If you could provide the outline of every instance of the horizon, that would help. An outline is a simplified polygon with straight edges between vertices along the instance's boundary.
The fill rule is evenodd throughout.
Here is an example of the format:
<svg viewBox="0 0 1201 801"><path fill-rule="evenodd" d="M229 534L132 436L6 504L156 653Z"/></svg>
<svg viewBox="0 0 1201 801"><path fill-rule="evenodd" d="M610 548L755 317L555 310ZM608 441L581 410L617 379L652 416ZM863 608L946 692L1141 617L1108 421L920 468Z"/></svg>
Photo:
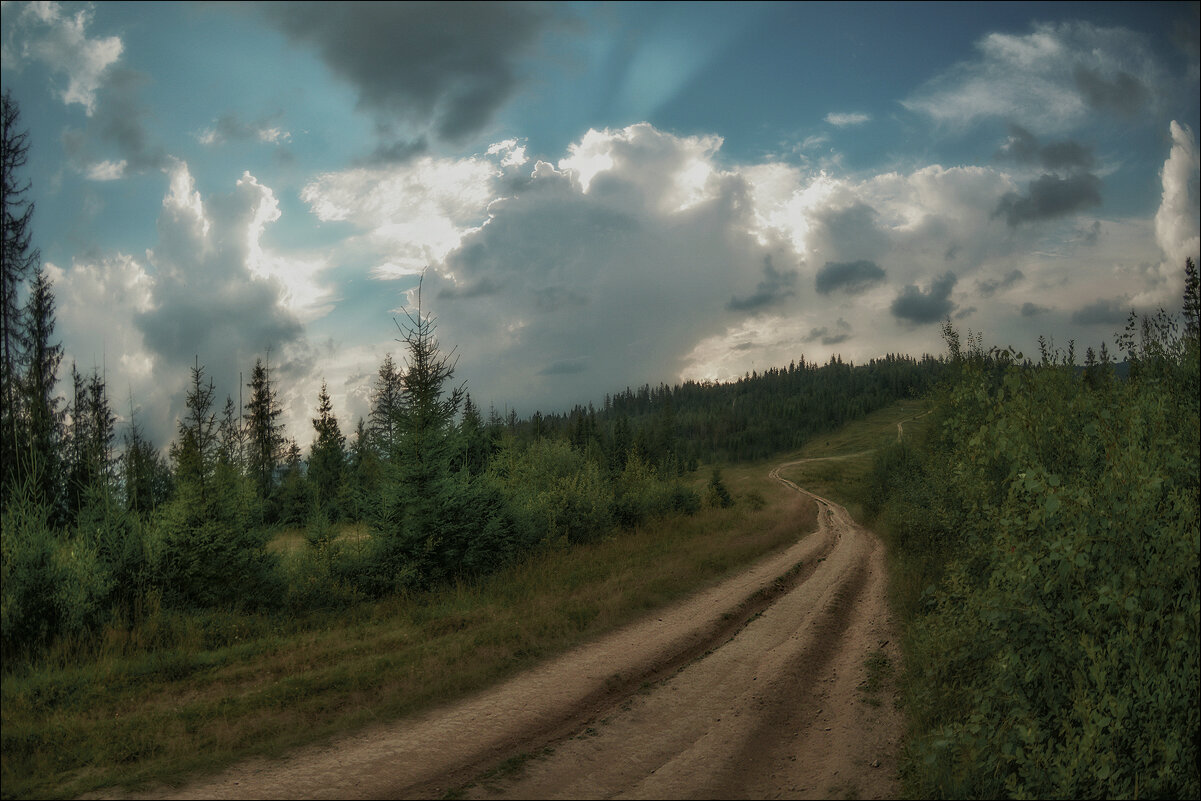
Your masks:
<svg viewBox="0 0 1201 801"><path fill-rule="evenodd" d="M804 358L812 363L942 354L942 322L1030 354L1043 334L1059 348L1113 346L1130 312L1179 311L1185 258L1199 256L1198 154L1201 83L1197 4L570 4L402 5L23 3L2 3L4 81L29 132L33 238L54 285L61 388L74 360L84 372L103 365L114 410L126 425L130 394L147 437L162 449L174 439L194 357L217 386L217 407L269 352L287 433L307 450L323 379L344 433L352 433L386 352L405 364L394 320L416 305L419 276L444 351L459 354L457 373L478 408L559 415L627 388L738 379Z"/></svg>

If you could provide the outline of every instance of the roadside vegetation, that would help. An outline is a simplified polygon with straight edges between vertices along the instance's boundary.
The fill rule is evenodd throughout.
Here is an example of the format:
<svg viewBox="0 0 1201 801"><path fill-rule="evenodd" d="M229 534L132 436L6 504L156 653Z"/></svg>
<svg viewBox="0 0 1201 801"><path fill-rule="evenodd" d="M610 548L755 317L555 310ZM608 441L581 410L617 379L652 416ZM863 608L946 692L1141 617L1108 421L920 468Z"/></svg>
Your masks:
<svg viewBox="0 0 1201 801"><path fill-rule="evenodd" d="M906 702L912 728L902 764L906 793L912 797L983 798L1199 797L1201 572L1199 520L1199 430L1198 275L1188 261L1183 323L1165 313L1131 320L1118 338L1129 377L1120 378L1106 355L1087 350L1083 367L1077 365L1071 342L1065 353L1044 342L1036 364L1011 350L984 350L979 336L963 344L948 323L945 333L954 367L952 377L936 392L925 438L899 441L880 452L865 492L868 513L891 544L896 608L905 625Z"/></svg>

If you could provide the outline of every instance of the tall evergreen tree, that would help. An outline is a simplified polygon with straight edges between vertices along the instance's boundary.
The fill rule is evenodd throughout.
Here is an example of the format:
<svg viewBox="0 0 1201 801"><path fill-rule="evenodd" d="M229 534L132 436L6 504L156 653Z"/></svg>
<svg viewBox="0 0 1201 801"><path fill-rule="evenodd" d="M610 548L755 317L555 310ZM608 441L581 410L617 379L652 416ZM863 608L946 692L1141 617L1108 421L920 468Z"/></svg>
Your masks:
<svg viewBox="0 0 1201 801"><path fill-rule="evenodd" d="M389 352L381 365L372 393L368 429L370 441L379 456L384 459L391 459L397 443L396 431L398 416L403 406L403 388L402 375Z"/></svg>
<svg viewBox="0 0 1201 801"><path fill-rule="evenodd" d="M28 428L27 442L22 449L22 476L29 476L33 482L37 499L48 508L56 509L60 507L61 469L60 447L63 439L65 411L61 408L63 400L57 393L58 370L63 354L61 343L52 342L55 325L54 298L51 283L45 272L39 269L25 311L27 323L28 362L23 387L25 422Z"/></svg>
<svg viewBox="0 0 1201 801"><path fill-rule="evenodd" d="M125 508L136 515L144 516L154 511L169 496L171 484L170 469L152 443L147 440L137 419L131 398L130 425L123 438L124 446L120 462L125 499Z"/></svg>
<svg viewBox="0 0 1201 801"><path fill-rule="evenodd" d="M248 387L252 392L245 411L248 446L247 461L249 474L255 483L260 496L265 500L271 497L275 484L275 472L282 456L285 441L283 427L277 420L281 412L277 399L277 395L270 382L269 368L262 359L257 359Z"/></svg>
<svg viewBox="0 0 1201 801"><path fill-rule="evenodd" d="M88 456L88 444L91 438L89 431L90 417L87 411L87 392L85 380L73 361L71 368L72 395L68 413L69 423L67 430L67 478L65 490L67 508L70 515L74 516L81 507L86 489L92 484L91 465Z"/></svg>
<svg viewBox="0 0 1201 801"><path fill-rule="evenodd" d="M433 316L422 313L419 296L417 312L406 311L407 327L397 323L408 351L407 364L403 377L402 404L397 417L397 466L404 482L418 503L431 496L433 485L441 478L450 473L453 456L453 425L466 390L462 385L446 391L446 386L453 376L456 360L454 352L442 353L435 335L436 325Z"/></svg>
<svg viewBox="0 0 1201 801"><path fill-rule="evenodd" d="M245 431L243 421L231 396L228 395L218 428L218 464L225 470L240 477L244 471Z"/></svg>
<svg viewBox="0 0 1201 801"><path fill-rule="evenodd" d="M312 420L316 435L310 454L308 477L312 488L317 511L336 518L340 513L336 504L346 465L345 440L333 411L326 384L323 380L318 402L317 417Z"/></svg>
<svg viewBox="0 0 1201 801"><path fill-rule="evenodd" d="M286 525L302 525L309 517L313 499L310 483L305 475L300 447L293 437L289 443L283 462L284 470L277 493L278 507L278 521Z"/></svg>
<svg viewBox="0 0 1201 801"><path fill-rule="evenodd" d="M39 252L33 248L31 222L34 205L26 196L32 184L19 178L18 173L27 163L29 144L28 131L18 131L20 120L19 107L6 89L2 97L2 138L0 142L0 189L2 205L2 247L0 251L0 397L0 501L6 501L17 475L18 455L21 448L20 424L22 399L19 391L24 353L23 341L24 330L20 291L39 262Z"/></svg>
<svg viewBox="0 0 1201 801"><path fill-rule="evenodd" d="M198 356L191 372L191 379L185 402L187 411L184 418L180 420L178 440L172 445L171 452L177 484L183 489L198 496L200 508L206 507L211 498L217 454L217 430L216 415L212 410L215 388L211 380L205 383L203 366L199 365Z"/></svg>
<svg viewBox="0 0 1201 801"><path fill-rule="evenodd" d="M113 412L107 394L106 379L95 367L87 385L87 413L90 418L89 428L88 457L92 466L91 473L96 481L106 486L111 482L113 461L112 444L115 434L116 416Z"/></svg>
<svg viewBox="0 0 1201 801"><path fill-rule="evenodd" d="M70 423L67 434L69 464L67 470L66 494L68 516L76 517L86 504L90 491L106 492L111 488L112 472L112 441L114 437L116 417L113 413L107 395L106 383L98 368L85 378L73 363L71 373L73 392L73 399L69 412Z"/></svg>

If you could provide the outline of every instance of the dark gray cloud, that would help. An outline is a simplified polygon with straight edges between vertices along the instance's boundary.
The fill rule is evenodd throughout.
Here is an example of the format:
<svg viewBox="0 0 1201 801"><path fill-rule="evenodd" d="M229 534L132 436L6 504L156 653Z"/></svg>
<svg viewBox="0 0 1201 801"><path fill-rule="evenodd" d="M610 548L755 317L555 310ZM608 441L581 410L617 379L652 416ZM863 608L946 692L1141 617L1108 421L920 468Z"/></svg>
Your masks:
<svg viewBox="0 0 1201 801"><path fill-rule="evenodd" d="M454 285L446 284L439 288L437 296L441 298L471 298L492 296L501 293L501 285L486 276L469 284Z"/></svg>
<svg viewBox="0 0 1201 801"><path fill-rule="evenodd" d="M458 142L482 129L525 80L520 63L532 51L559 11L548 5L492 2L472 3L397 3L352 2L328 4L274 3L260 5L265 17L295 40L314 45L329 68L357 88L360 107L379 113L384 118L432 128L438 137Z"/></svg>
<svg viewBox="0 0 1201 801"><path fill-rule="evenodd" d="M1081 209L1101 204L1101 183L1098 177L1089 173L1080 173L1062 177L1048 173L1031 182L1025 195L1011 192L1002 197L992 216L1004 216L1008 225L1012 228L1022 224L1065 216Z"/></svg>
<svg viewBox="0 0 1201 801"><path fill-rule="evenodd" d="M971 306L957 311L954 315L954 319L959 320L967 318L979 310L976 306Z"/></svg>
<svg viewBox="0 0 1201 801"><path fill-rule="evenodd" d="M811 251L825 253L833 261L847 262L863 259L874 259L887 250L890 244L890 235L877 224L879 214L873 207L860 200L848 206L823 210L815 215L808 240Z"/></svg>
<svg viewBox="0 0 1201 801"><path fill-rule="evenodd" d="M428 142L425 137L421 136L411 140L401 139L395 139L389 136L389 141L380 144L372 153L367 162L373 164L384 164L394 162L404 162L428 152Z"/></svg>
<svg viewBox="0 0 1201 801"><path fill-rule="evenodd" d="M543 289L535 290L533 294L536 308L544 312L553 312L563 308L579 308L588 304L588 299L583 295L562 287L550 287Z"/></svg>
<svg viewBox="0 0 1201 801"><path fill-rule="evenodd" d="M1150 96L1150 92L1144 84L1128 72L1119 71L1110 79L1105 78L1099 71L1079 65L1073 70L1073 77L1077 87L1088 104L1097 110L1112 111L1125 116L1132 116L1146 103Z"/></svg>
<svg viewBox="0 0 1201 801"><path fill-rule="evenodd" d="M587 358L577 358L575 359L566 359L557 361L538 371L538 375L546 376L559 375L572 375L581 373L587 371Z"/></svg>
<svg viewBox="0 0 1201 801"><path fill-rule="evenodd" d="M1024 275L1020 269L1014 269L1001 279L981 280L977 281L977 289L978 293L985 297L991 297L997 290L1008 288L1024 278Z"/></svg>
<svg viewBox="0 0 1201 801"><path fill-rule="evenodd" d="M72 163L81 170L102 159L112 155L108 147L115 149L118 160L125 161L124 173L128 175L166 168L169 164L169 157L162 145L154 141L147 131L145 123L148 112L140 98L141 88L148 83L147 76L134 70L114 66L106 70L104 84L98 89L96 106L84 129L67 129L62 136L64 149Z"/></svg>
<svg viewBox="0 0 1201 801"><path fill-rule="evenodd" d="M1125 322L1130 310L1126 300L1121 298L1108 299L1100 299L1073 312L1070 319L1073 324L1088 325L1104 324L1119 325Z"/></svg>
<svg viewBox="0 0 1201 801"><path fill-rule="evenodd" d="M1038 305L1031 302L1026 302L1021 307L1020 312L1022 317L1029 317L1041 315L1051 311L1049 307Z"/></svg>
<svg viewBox="0 0 1201 801"><path fill-rule="evenodd" d="M950 271L932 282L928 291L923 292L915 285L907 285L890 306L891 313L900 320L915 324L923 324L937 321L949 316L956 306L950 299L950 294L957 281L957 277Z"/></svg>
<svg viewBox="0 0 1201 801"><path fill-rule="evenodd" d="M886 272L873 261L865 260L849 262L827 262L818 272L815 279L816 289L820 294L829 294L835 291L841 291L851 294L859 294L884 280Z"/></svg>
<svg viewBox="0 0 1201 801"><path fill-rule="evenodd" d="M823 345L829 346L845 342L851 338L851 325L841 318L836 323L834 330L824 326L812 328L803 341L808 342L819 341Z"/></svg>
<svg viewBox="0 0 1201 801"><path fill-rule="evenodd" d="M1009 137L996 154L997 158L1007 160L1026 165L1038 165L1048 170L1057 171L1088 170L1093 166L1095 160L1091 148L1071 140L1067 140L1041 145L1033 134L1019 125L1011 124Z"/></svg>
<svg viewBox="0 0 1201 801"><path fill-rule="evenodd" d="M734 297L726 304L729 311L759 311L775 304L784 299L795 295L796 272L789 270L778 271L774 268L770 255L764 257L764 278L760 281L754 294L746 297Z"/></svg>

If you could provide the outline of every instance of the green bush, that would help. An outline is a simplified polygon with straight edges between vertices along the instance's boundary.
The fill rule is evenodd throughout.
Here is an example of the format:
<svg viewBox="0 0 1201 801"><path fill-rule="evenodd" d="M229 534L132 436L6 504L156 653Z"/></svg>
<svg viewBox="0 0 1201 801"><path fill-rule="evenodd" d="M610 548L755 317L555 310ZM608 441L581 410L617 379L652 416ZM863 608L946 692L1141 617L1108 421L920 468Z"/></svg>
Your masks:
<svg viewBox="0 0 1201 801"><path fill-rule="evenodd" d="M922 797L1198 797L1199 665L1198 625L1201 621L1197 399L1178 390L1194 384L1197 364L1188 360L1145 370L1142 380L1089 382L1067 365L969 367L941 400L939 429L918 454L897 445L881 454L879 483L892 483L879 514L901 549L931 549L929 558L946 560L941 582L926 592L924 611L912 624L912 709L919 725L908 747L905 771L911 792Z"/></svg>
<svg viewBox="0 0 1201 801"><path fill-rule="evenodd" d="M611 512L613 493L596 463L562 441L541 438L522 450L511 444L493 459L489 472L498 487L506 494L518 524L529 541L552 541L562 537L573 543L591 541L603 534L613 523Z"/></svg>
<svg viewBox="0 0 1201 801"><path fill-rule="evenodd" d="M69 536L49 525L49 510L35 500L27 489L15 492L2 512L2 575L0 579L0 624L5 659L39 648L57 637L82 634L96 626L106 612L105 602L112 586L112 579L92 544L84 539Z"/></svg>

